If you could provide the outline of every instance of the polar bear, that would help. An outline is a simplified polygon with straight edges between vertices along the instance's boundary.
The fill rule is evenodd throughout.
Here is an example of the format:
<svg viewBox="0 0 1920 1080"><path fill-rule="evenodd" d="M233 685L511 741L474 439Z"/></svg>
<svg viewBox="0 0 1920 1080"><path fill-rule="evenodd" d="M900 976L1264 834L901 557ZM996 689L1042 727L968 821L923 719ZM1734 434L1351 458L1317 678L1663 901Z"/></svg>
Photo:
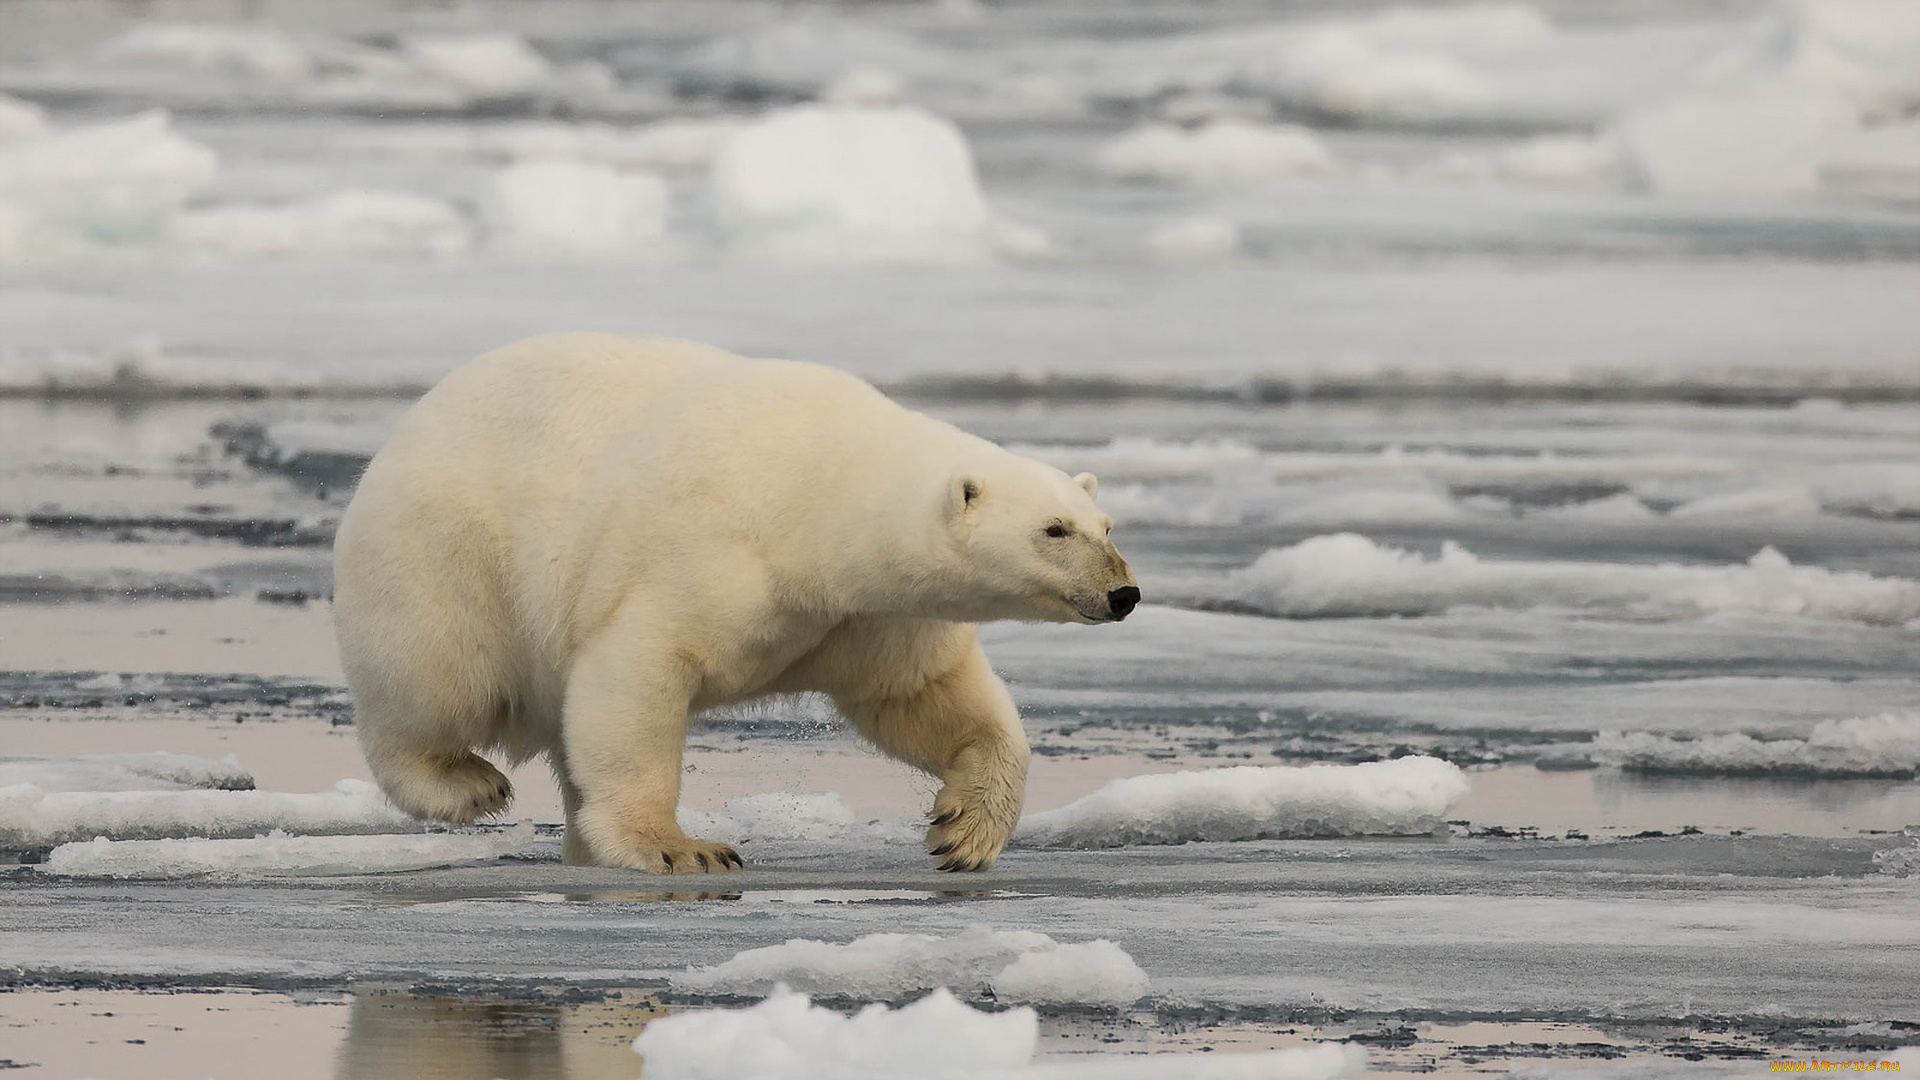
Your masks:
<svg viewBox="0 0 1920 1080"><path fill-rule="evenodd" d="M545 753L564 795L566 861L674 873L727 871L742 864L730 846L687 837L675 821L689 714L762 695L819 691L877 748L940 779L925 843L942 870L981 870L994 863L1021 811L1029 751L1012 699L982 653L974 622L1011 619L1097 624L1123 620L1141 598L1136 578L1112 544L1093 475L1069 476L896 404L856 377L817 364L749 359L688 342L575 334L534 338L489 353L453 372L411 408L367 469L337 531L334 620L363 750L372 772L395 805L416 816L463 823L504 809L512 792L505 776L475 751L496 750L517 763Z"/></svg>

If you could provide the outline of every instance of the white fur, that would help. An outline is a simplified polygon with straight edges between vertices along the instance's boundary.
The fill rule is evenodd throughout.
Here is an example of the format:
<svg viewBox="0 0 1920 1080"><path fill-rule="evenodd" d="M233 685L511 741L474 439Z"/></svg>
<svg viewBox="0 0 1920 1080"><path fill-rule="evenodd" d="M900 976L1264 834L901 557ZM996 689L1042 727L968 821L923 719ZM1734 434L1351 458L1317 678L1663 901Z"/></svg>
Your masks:
<svg viewBox="0 0 1920 1080"><path fill-rule="evenodd" d="M503 775L474 751L497 749L516 761L546 753L566 795L568 860L672 871L726 869L739 860L727 847L687 838L674 822L688 714L767 693L823 691L877 747L942 779L927 843L945 869L984 869L998 854L1021 809L1028 749L1009 695L987 665L972 622L994 619L1109 622L1109 592L1137 583L1110 543L1091 474L1075 478L896 405L855 377L819 365L746 359L694 343L579 334L531 339L488 354L454 372L410 410L364 476L336 540L335 617L362 745L374 775L399 807L420 816L463 822L503 808L511 794Z"/></svg>

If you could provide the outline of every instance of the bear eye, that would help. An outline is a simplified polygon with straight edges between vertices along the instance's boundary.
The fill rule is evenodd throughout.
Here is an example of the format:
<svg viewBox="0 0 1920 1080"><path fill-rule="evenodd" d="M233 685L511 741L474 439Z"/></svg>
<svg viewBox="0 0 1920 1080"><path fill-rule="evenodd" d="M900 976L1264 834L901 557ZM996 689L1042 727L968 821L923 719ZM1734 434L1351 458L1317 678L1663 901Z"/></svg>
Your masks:
<svg viewBox="0 0 1920 1080"><path fill-rule="evenodd" d="M1045 535L1052 538L1062 538L1066 536L1068 531L1065 525L1056 522L1048 526L1045 530Z"/></svg>

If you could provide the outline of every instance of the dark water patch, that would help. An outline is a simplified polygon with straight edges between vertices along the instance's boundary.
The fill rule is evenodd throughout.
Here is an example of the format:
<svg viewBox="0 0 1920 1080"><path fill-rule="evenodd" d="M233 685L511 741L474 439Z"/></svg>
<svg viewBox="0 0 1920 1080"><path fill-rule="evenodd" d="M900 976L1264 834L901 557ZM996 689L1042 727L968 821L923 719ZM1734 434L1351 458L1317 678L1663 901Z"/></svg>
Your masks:
<svg viewBox="0 0 1920 1080"><path fill-rule="evenodd" d="M324 499L333 496L345 497L351 493L371 459L370 455L344 451L320 450L288 450L273 441L265 425L254 421L233 421L214 424L209 432L228 454L237 456L251 468L285 477L301 489Z"/></svg>
<svg viewBox="0 0 1920 1080"><path fill-rule="evenodd" d="M200 712L231 716L235 707L245 711L247 718L271 719L288 714L329 719L335 726L351 723L351 709L344 688L295 679L239 674L143 673L131 674L91 671L0 671L0 708L59 713L69 711L87 712L120 707L164 711L176 717Z"/></svg>
<svg viewBox="0 0 1920 1080"><path fill-rule="evenodd" d="M1339 404L1436 405L1615 404L1785 408L1813 396L1849 404L1920 403L1920 382L1831 381L1813 378L1798 382L1712 383L1632 381L1528 382L1505 378L1395 376L1360 379L1309 377L1280 380L1258 378L1202 383L1103 376L952 375L923 376L880 384L887 394L915 404L1022 403L1090 404L1121 402L1226 403L1249 405Z"/></svg>
<svg viewBox="0 0 1920 1080"><path fill-rule="evenodd" d="M125 516L78 513L40 513L12 514L0 513L0 525L17 524L33 530L73 537L97 537L133 542L149 538L186 536L191 538L234 542L246 546L282 548L329 548L333 540L333 524L292 518L241 518L155 515Z"/></svg>

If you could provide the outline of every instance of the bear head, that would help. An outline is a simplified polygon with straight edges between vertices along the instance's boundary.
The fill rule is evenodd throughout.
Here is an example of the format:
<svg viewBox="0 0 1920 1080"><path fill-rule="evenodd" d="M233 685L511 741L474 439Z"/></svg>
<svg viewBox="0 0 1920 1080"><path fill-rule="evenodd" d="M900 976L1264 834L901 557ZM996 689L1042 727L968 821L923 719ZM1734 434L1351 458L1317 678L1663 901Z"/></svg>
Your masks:
<svg viewBox="0 0 1920 1080"><path fill-rule="evenodd" d="M1096 505L1097 480L1090 472L1071 477L1043 463L1011 454L997 454L991 460L972 462L952 474L947 495L947 525L969 587L993 612L986 617L1093 624L1123 620L1141 600L1137 579L1110 539L1113 520Z"/></svg>

